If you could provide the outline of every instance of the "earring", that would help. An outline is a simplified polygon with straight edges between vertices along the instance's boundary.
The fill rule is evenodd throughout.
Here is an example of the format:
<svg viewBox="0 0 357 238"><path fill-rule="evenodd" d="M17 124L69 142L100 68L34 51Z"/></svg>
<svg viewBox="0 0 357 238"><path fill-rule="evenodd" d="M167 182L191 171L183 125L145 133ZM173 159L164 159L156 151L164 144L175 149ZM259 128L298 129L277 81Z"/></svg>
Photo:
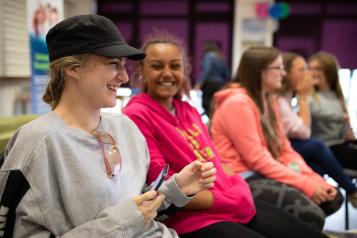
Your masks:
<svg viewBox="0 0 357 238"><path fill-rule="evenodd" d="M140 74L139 79L140 81L144 83L146 83L146 82L145 78L141 75Z"/></svg>

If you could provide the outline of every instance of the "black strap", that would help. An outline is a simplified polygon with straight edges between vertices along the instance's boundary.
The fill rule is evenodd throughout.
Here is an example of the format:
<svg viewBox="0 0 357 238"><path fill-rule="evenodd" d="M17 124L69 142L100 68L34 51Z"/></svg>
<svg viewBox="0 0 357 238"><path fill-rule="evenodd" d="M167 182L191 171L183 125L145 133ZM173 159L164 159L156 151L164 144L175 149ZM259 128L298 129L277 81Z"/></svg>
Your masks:
<svg viewBox="0 0 357 238"><path fill-rule="evenodd" d="M13 236L13 232L15 223L16 216L15 212L19 203L30 187L28 182L24 176L21 171L16 170L8 172L9 174L1 200L0 207L0 215L1 219L0 223L6 223L0 231L4 232L2 237L6 238L9 237L9 238Z"/></svg>
<svg viewBox="0 0 357 238"><path fill-rule="evenodd" d="M28 182L21 171L17 170L9 171L9 174L1 200L0 205L0 225L4 225L1 223L5 223L5 226L0 226L0 237L3 238L12 237L15 224L16 216L16 210L18 205L28 190L29 190L30 186ZM0 169L4 163L5 157L5 153L1 151L0 156ZM55 238L55 236L51 233L49 238Z"/></svg>
<svg viewBox="0 0 357 238"><path fill-rule="evenodd" d="M155 221L163 222L164 221L174 216L176 212L182 209L183 208L179 207L176 206L172 203L167 209L159 211L157 217L156 215Z"/></svg>
<svg viewBox="0 0 357 238"><path fill-rule="evenodd" d="M0 155L0 168L1 168L4 162L5 157L4 152L1 152Z"/></svg>

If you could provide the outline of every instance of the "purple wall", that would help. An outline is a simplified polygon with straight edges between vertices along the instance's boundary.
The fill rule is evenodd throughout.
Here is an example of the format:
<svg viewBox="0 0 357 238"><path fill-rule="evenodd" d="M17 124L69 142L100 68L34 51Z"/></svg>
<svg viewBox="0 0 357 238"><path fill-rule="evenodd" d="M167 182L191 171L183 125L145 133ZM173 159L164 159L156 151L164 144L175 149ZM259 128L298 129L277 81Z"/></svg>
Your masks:
<svg viewBox="0 0 357 238"><path fill-rule="evenodd" d="M275 46L284 51L295 51L307 57L312 54L320 50L328 51L336 55L340 63L342 68L357 68L357 62L356 58L357 52L357 1L353 2L349 1L325 1L324 0L311 2L293 1L290 3L291 13L288 17L280 22L280 26L274 37Z"/></svg>
<svg viewBox="0 0 357 238"><path fill-rule="evenodd" d="M326 51L333 52L337 55L340 63L342 67L357 68L357 62L356 58L357 54L357 21L344 21L328 20L323 23L322 30L322 38L321 49Z"/></svg>
<svg viewBox="0 0 357 238"><path fill-rule="evenodd" d="M173 34L178 37L186 44L187 44L188 40L188 22L183 20L164 20L166 21L158 20L146 20L140 22L140 39L141 43L142 41L147 34L154 33L155 29L160 30L164 30Z"/></svg>
<svg viewBox="0 0 357 238"><path fill-rule="evenodd" d="M277 40L277 44L278 48L282 51L288 51L297 52L305 56L312 55L315 51L315 39L312 37L298 37L286 36L282 36Z"/></svg>
<svg viewBox="0 0 357 238"><path fill-rule="evenodd" d="M127 40L125 41L131 42L133 38L133 33L132 24L129 22L121 22L117 21L115 22L116 26L120 29L120 31L125 39Z"/></svg>
<svg viewBox="0 0 357 238"><path fill-rule="evenodd" d="M178 15L187 14L188 12L189 7L188 5L188 1L162 1L160 2L156 1L152 1L144 0L140 2L140 10L141 14L146 15L158 15L156 16L165 15L169 15L173 16L174 15Z"/></svg>
<svg viewBox="0 0 357 238"><path fill-rule="evenodd" d="M177 0L142 0L122 1L102 0L98 2L98 13L107 16L113 20L129 43L139 47L146 35L152 33L155 29L167 31L180 38L186 46L193 65L192 81L196 80L199 76L203 43L209 40L219 42L223 50L223 53L229 65L230 64L232 52L231 51L231 32L233 21L233 0L213 0L205 2L203 1Z"/></svg>

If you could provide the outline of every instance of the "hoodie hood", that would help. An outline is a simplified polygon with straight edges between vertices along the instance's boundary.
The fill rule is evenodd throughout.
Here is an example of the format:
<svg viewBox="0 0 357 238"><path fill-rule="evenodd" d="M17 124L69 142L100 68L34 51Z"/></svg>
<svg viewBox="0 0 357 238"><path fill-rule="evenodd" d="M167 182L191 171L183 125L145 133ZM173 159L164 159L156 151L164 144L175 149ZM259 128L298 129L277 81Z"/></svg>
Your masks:
<svg viewBox="0 0 357 238"><path fill-rule="evenodd" d="M237 83L231 83L228 88L221 90L214 94L214 101L215 99L214 108L215 110L219 108L226 100L232 96L238 94L236 93L241 93L246 94L246 90L243 88Z"/></svg>
<svg viewBox="0 0 357 238"><path fill-rule="evenodd" d="M156 112L162 112L161 108L162 109L164 109L162 105L161 105L155 100L145 93L140 93L140 94L133 96L128 103L125 108L131 106L133 106L137 104L142 104L148 107Z"/></svg>
<svg viewBox="0 0 357 238"><path fill-rule="evenodd" d="M173 106L174 106L176 110L176 117L174 116L162 105L146 93L139 93L141 94L135 96L131 99L123 110L123 113L126 114L126 108L132 108L129 110L137 110L137 113L146 113L146 108L150 109L150 111L157 115L161 118L165 118L165 120L172 124L176 126L178 121L176 118L177 117L179 118L186 117L188 112L185 110L180 110L182 106L182 103L177 102L180 100L176 99L173 99Z"/></svg>

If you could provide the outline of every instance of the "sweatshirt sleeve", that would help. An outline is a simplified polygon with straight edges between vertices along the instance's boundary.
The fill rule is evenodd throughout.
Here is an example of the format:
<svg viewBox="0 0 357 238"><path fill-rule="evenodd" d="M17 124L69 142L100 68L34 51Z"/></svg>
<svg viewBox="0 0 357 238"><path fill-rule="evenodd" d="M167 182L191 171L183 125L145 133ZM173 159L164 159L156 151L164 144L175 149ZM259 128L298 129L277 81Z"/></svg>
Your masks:
<svg viewBox="0 0 357 238"><path fill-rule="evenodd" d="M159 191L166 195L165 196L164 206L160 207L163 209L168 208L172 203L177 207L182 207L192 200L192 197L189 197L184 194L180 189L177 183L176 182L176 176L174 175L164 182L160 188Z"/></svg>
<svg viewBox="0 0 357 238"><path fill-rule="evenodd" d="M304 159L291 147L289 141L286 142L290 145L284 145L285 148L281 155L281 160L289 160L289 158L294 157L295 161L294 162L298 164L301 171L301 173L305 174L309 181L308 183L313 183L317 185L321 186L326 189L326 190L331 188L333 186L329 184L322 178L322 177L311 169L306 163ZM308 184L303 185L307 188L300 189L303 191L309 191L305 194L313 194L314 190Z"/></svg>
<svg viewBox="0 0 357 238"><path fill-rule="evenodd" d="M281 138L281 140L283 147L279 160L286 164L287 164L292 161L298 164L300 171L300 173L303 173L309 179L309 183L313 182L317 185L319 185L327 189L331 188L332 186L327 183L320 175L313 171L310 167L305 161L300 154L295 151L292 147L289 140L285 136ZM314 190L310 187L309 188L309 184L305 184L306 188L300 189L303 191L307 191L306 194L313 194ZM279 125L280 130L282 131L282 126L280 122ZM277 118L278 122L280 121L279 115L277 115Z"/></svg>
<svg viewBox="0 0 357 238"><path fill-rule="evenodd" d="M225 106L225 110L221 112L226 115L223 119L223 124L228 135L244 163L249 169L256 171L267 177L295 187L303 191L308 196L312 196L315 190L317 185L315 181L310 181L307 177L288 168L277 160L273 158L261 136L259 115L254 110L253 106L248 103L250 102L242 101L239 102L233 101Z"/></svg>

